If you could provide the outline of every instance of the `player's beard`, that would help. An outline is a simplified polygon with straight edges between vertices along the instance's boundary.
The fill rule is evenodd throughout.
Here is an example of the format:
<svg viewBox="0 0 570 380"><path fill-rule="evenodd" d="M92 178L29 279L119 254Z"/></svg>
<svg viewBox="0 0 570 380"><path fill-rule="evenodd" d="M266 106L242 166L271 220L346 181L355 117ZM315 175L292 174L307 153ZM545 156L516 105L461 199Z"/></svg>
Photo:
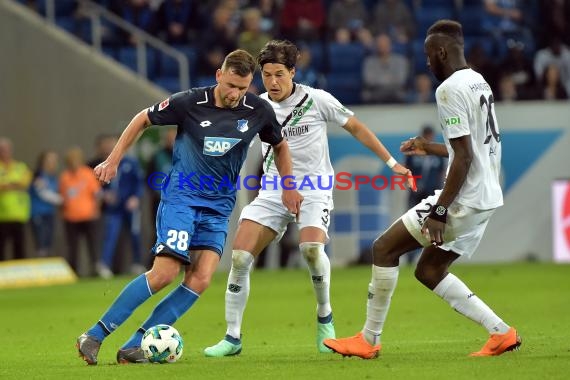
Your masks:
<svg viewBox="0 0 570 380"><path fill-rule="evenodd" d="M235 108L239 103L240 99L233 101L227 97L226 96L223 101L225 108Z"/></svg>

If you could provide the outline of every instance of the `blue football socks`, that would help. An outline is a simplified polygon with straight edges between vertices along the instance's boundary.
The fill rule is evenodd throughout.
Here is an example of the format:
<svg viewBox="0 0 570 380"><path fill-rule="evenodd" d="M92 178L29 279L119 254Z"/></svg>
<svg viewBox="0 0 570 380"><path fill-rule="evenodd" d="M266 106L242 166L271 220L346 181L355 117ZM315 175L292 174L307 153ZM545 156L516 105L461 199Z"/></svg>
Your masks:
<svg viewBox="0 0 570 380"><path fill-rule="evenodd" d="M94 337L102 342L105 338L121 325L133 312L139 306L152 296L153 293L149 285L145 274L141 274L127 285L119 295L111 306L98 322L88 330L87 334Z"/></svg>
<svg viewBox="0 0 570 380"><path fill-rule="evenodd" d="M143 324L141 328L137 330L123 346L122 349L140 346L143 335L146 330L156 325L161 324L173 325L196 301L200 295L196 292L182 284L181 284L164 298L155 308L150 316Z"/></svg>

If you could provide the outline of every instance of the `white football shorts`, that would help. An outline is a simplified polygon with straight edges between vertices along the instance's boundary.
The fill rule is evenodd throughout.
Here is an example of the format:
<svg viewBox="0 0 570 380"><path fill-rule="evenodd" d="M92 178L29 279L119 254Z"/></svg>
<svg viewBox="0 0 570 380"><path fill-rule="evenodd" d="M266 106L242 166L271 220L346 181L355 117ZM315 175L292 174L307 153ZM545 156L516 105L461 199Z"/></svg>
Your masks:
<svg viewBox="0 0 570 380"><path fill-rule="evenodd" d="M451 251L467 258L471 257L478 246L480 242L490 218L496 209L485 210L481 210L462 205L454 202L448 209L447 221L444 236L444 243L439 247L447 251ZM434 194L426 198L405 213L401 218L405 226L410 233L423 247L427 247L431 245L429 238L422 234L421 231L425 219L430 212L432 207L437 203L441 190L436 190Z"/></svg>
<svg viewBox="0 0 570 380"><path fill-rule="evenodd" d="M280 240L285 232L288 224L296 221L296 216L288 211L282 203L281 196L279 192L258 196L248 205L243 208L240 217L240 223L242 219L248 219L265 226L273 230L277 233L276 241ZM326 236L326 244L329 240L328 230L330 223L331 213L334 207L332 196L327 194L321 194L317 196L308 196L304 194L304 199L301 205L299 220L298 225L299 229L306 227L317 227L324 231Z"/></svg>

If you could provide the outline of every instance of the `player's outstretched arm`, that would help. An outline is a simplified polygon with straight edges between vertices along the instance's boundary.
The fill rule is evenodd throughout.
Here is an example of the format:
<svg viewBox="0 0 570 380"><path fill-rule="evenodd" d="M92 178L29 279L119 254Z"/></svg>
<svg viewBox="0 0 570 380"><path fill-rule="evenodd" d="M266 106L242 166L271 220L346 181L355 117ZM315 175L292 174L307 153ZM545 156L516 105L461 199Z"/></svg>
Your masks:
<svg viewBox="0 0 570 380"><path fill-rule="evenodd" d="M408 156L415 155L433 155L445 157L448 157L448 152L445 144L432 142L427 141L426 139L420 136L416 136L402 142L400 146L400 151Z"/></svg>
<svg viewBox="0 0 570 380"><path fill-rule="evenodd" d="M141 135L145 128L151 125L150 121L147 114L147 108L136 114L121 135L118 141L106 160L94 168L95 175L98 180L105 183L109 183L116 175L118 166L125 153Z"/></svg>
<svg viewBox="0 0 570 380"><path fill-rule="evenodd" d="M416 191L416 185L411 170L400 164L395 160L387 149L373 132L363 123L355 117L351 116L343 127L346 130L355 138L374 153L390 167L394 173L407 176L408 187L414 191Z"/></svg>
<svg viewBox="0 0 570 380"><path fill-rule="evenodd" d="M456 197L464 183L471 165L473 153L470 137L467 135L449 140L454 153L454 157L450 165L448 174L437 204L433 206L431 211L422 228L422 233L429 236L431 242L440 246L443 242L443 237L445 230L447 213L447 209Z"/></svg>
<svg viewBox="0 0 570 380"><path fill-rule="evenodd" d="M299 216L301 204L303 200L303 196L296 190L295 185L294 178L292 174L292 162L289 147L286 141L284 139L278 144L273 146L275 157L275 165L283 181L282 201L284 205L290 212Z"/></svg>

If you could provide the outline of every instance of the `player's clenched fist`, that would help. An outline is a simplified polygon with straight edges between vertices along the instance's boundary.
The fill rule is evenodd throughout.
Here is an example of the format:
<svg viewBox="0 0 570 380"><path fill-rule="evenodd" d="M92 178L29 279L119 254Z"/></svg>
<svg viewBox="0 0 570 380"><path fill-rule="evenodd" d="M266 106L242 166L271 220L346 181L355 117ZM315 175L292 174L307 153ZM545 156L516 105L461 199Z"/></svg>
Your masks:
<svg viewBox="0 0 570 380"><path fill-rule="evenodd" d="M105 161L95 167L94 172L97 179L101 182L107 184L116 176L117 172L118 164L113 164Z"/></svg>

